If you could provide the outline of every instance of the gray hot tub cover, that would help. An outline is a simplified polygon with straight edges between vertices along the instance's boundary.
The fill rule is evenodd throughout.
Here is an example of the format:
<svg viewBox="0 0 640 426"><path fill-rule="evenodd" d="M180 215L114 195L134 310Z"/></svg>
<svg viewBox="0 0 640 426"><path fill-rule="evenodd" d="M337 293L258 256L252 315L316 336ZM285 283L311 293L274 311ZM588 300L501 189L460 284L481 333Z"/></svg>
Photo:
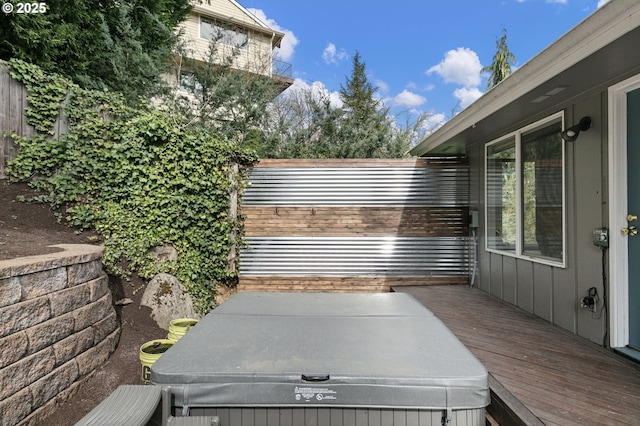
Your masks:
<svg viewBox="0 0 640 426"><path fill-rule="evenodd" d="M150 383L171 386L177 407L268 407L323 406L449 410L482 408L489 404L487 370L434 315L411 296L403 293L354 294L307 293L239 293L207 315L152 366Z"/></svg>

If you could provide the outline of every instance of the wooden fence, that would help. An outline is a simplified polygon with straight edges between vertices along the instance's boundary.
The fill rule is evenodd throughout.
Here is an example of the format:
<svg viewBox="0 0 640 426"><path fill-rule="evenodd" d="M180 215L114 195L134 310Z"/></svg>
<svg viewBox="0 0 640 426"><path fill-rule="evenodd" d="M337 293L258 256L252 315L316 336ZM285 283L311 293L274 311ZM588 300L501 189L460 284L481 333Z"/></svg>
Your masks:
<svg viewBox="0 0 640 426"><path fill-rule="evenodd" d="M12 139L5 135L13 132L20 136L30 136L35 133L35 129L26 122L25 111L28 103L27 98L27 90L22 84L11 77L6 64L4 61L0 61L0 179L6 179L5 170L7 163L16 157L17 149ZM54 126L55 136L66 132L68 125L67 120L60 114Z"/></svg>
<svg viewBox="0 0 640 426"><path fill-rule="evenodd" d="M468 165L463 158L443 159L371 160L263 160L252 170L241 208L245 221L245 237L249 246L241 251L239 291L388 291L391 286L408 285L469 283Z"/></svg>

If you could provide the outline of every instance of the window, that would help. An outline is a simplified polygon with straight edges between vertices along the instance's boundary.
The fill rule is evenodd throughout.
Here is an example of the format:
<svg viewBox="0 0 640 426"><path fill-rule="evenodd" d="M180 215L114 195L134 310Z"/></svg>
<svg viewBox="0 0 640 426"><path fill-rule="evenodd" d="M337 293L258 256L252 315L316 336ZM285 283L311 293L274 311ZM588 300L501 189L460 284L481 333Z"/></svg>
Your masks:
<svg viewBox="0 0 640 426"><path fill-rule="evenodd" d="M205 18L201 18L200 33L200 37L234 47L241 48L248 46L248 32L228 25L224 25Z"/></svg>
<svg viewBox="0 0 640 426"><path fill-rule="evenodd" d="M564 265L565 230L564 225L564 145L560 135L562 128L562 115L558 114L486 145L486 249L519 257L531 258L544 263Z"/></svg>

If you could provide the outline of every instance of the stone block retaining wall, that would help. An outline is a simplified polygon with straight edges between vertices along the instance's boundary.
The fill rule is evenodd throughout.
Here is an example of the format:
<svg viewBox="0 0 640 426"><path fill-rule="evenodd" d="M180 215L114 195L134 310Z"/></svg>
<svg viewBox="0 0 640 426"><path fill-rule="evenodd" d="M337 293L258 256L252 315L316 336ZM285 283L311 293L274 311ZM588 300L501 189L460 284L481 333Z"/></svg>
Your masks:
<svg viewBox="0 0 640 426"><path fill-rule="evenodd" d="M102 267L102 247L89 245L58 245L63 251L51 254L0 261L0 426L37 425L60 404L77 392L78 388L115 350L120 334L120 329L108 284L108 278Z"/></svg>

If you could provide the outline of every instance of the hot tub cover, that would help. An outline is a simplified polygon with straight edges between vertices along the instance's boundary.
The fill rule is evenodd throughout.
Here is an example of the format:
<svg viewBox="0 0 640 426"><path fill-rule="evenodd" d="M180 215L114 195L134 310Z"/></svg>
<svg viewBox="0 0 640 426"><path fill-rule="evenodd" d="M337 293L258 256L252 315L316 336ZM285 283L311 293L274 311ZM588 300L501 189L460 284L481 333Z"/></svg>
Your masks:
<svg viewBox="0 0 640 426"><path fill-rule="evenodd" d="M357 294L307 293L239 293L207 315L153 364L150 377L151 384L170 386L175 397L174 405L184 407L265 407L322 406L420 409L473 409L485 407L489 402L487 370L434 315L410 295L402 293Z"/></svg>

